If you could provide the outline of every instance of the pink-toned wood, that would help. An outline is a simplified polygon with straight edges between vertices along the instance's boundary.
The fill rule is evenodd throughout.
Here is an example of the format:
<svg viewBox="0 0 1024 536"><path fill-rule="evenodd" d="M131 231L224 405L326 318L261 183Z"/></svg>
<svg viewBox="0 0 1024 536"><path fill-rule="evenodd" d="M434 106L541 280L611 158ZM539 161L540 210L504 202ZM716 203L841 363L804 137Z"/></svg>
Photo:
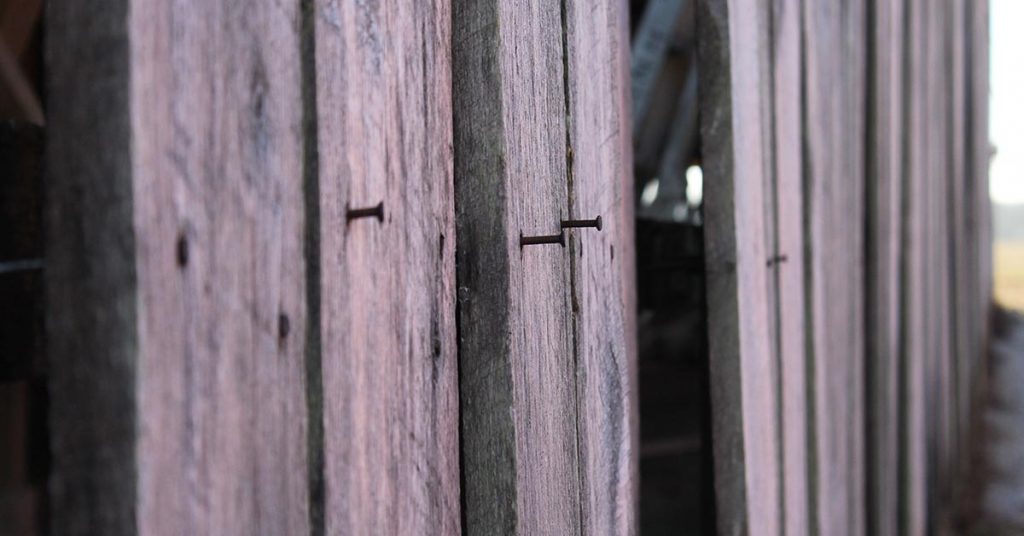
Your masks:
<svg viewBox="0 0 1024 536"><path fill-rule="evenodd" d="M184 5L133 0L125 26L130 45L130 97L123 105L131 109L130 142L119 149L131 152L131 202L136 252L124 261L136 264L138 320L137 367L138 434L137 531L143 534L275 534L308 532L309 524L306 461L306 408L304 362L306 324L301 69L298 1L226 1Z"/></svg>
<svg viewBox="0 0 1024 536"><path fill-rule="evenodd" d="M766 174L771 173L770 102L765 100L773 81L766 65L770 10L757 2L742 0L702 2L699 9L702 130L705 188L704 199L708 318L718 529L723 534L782 534L782 517L776 364L772 358L770 326L773 311L769 309L767 259Z"/></svg>
<svg viewBox="0 0 1024 536"><path fill-rule="evenodd" d="M924 3L920 0L909 0L906 14L908 25L906 62L908 93L917 97L906 99L909 107L906 111L909 143L906 147L905 188L903 210L903 247L902 282L904 288L902 363L901 377L902 425L900 452L900 533L912 536L924 534L927 526L927 475L925 370L926 318L924 274L927 268L925 264L925 226L927 190L927 155L925 141L928 126L925 93L927 89L924 69L926 46Z"/></svg>
<svg viewBox="0 0 1024 536"><path fill-rule="evenodd" d="M828 2L813 1L804 3L805 46L807 167L805 171L809 229L809 323L814 405L812 442L815 446L812 488L816 503L815 531L831 534L863 534L864 466L863 334L864 266L863 251L864 109L864 4L858 1L838 6Z"/></svg>
<svg viewBox="0 0 1024 536"><path fill-rule="evenodd" d="M637 406L634 243L633 212L632 144L629 116L629 73L627 5L622 0L566 1L566 58L568 90L569 203L566 214L574 218L602 217L602 229L578 229L568 232L573 302L572 310L578 416L582 533L597 535L625 535L636 533L638 410Z"/></svg>
<svg viewBox="0 0 1024 536"><path fill-rule="evenodd" d="M810 534L809 460L807 446L808 422L806 352L806 299L805 288L803 158L802 64L801 35L803 29L799 2L792 0L774 0L772 11L773 128L775 229L777 262L773 263L777 288L777 357L779 365L780 433L781 466L780 477L783 505L783 533L792 536Z"/></svg>
<svg viewBox="0 0 1024 536"><path fill-rule="evenodd" d="M314 2L318 160L320 180L319 203L323 408L324 529L326 534L458 534L460 530L458 399L455 324L455 243L451 106L450 3L446 1L360 3L319 0ZM384 206L383 222L373 218L346 221L346 209L380 204Z"/></svg>

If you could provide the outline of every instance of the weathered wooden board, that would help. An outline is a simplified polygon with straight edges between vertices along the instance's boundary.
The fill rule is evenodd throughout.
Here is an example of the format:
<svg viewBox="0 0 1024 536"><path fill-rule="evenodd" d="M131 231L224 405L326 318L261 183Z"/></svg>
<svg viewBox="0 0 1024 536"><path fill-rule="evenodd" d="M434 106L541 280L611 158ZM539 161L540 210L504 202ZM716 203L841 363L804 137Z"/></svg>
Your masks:
<svg viewBox="0 0 1024 536"><path fill-rule="evenodd" d="M320 182L319 222L322 318L324 521L326 534L457 534L460 530L458 443L458 394L455 327L454 216L451 107L450 4L447 0L360 3L319 0L315 2L316 123ZM383 202L383 221L373 218L346 220L347 209L373 206Z"/></svg>
<svg viewBox="0 0 1024 536"><path fill-rule="evenodd" d="M520 246L520 236L559 234L560 219L568 216L567 136L562 23L560 4L537 0L526 2L456 0L453 33L456 193L460 344L460 390L462 415L465 527L468 534L575 534L581 531L577 419L576 367L573 346L570 264L564 248L554 244Z"/></svg>
<svg viewBox="0 0 1024 536"><path fill-rule="evenodd" d="M628 535L636 532L638 442L636 348L633 201L629 93L628 12L622 0L566 0L565 13L568 125L567 133L569 201L566 214L574 218L602 218L602 229L582 228L568 233L572 291L573 347L576 365L582 533L596 535Z"/></svg>
<svg viewBox="0 0 1024 536"><path fill-rule="evenodd" d="M147 533L277 534L308 531L306 460L305 339L306 326L301 67L298 2L228 1L181 5L139 0L131 2L128 21L131 54L130 75L131 140L123 149L130 152L139 329L135 394L138 404L138 532Z"/></svg>
<svg viewBox="0 0 1024 536"><path fill-rule="evenodd" d="M903 172L904 112L905 2L901 1L871 3L868 21L870 59L868 109L868 121L867 242L866 342L867 346L867 475L867 533L882 535L900 534L898 528L900 406L899 392L901 349L901 293L900 264L902 244Z"/></svg>
<svg viewBox="0 0 1024 536"><path fill-rule="evenodd" d="M304 366L306 302L304 293L302 115L298 2L230 1L183 5L137 0L84 7L72 1L48 4L48 48L51 118L47 267L54 465L52 484L54 532L63 534L206 533L229 534L275 534L308 532Z"/></svg>
<svg viewBox="0 0 1024 536"><path fill-rule="evenodd" d="M766 174L771 173L771 126L765 99L773 82L765 67L770 11L758 2L743 0L702 0L698 14L700 69L701 132L703 141L705 238L710 365L718 529L723 534L781 534L780 456L778 430L777 372L771 349L770 323L774 322L774 311L769 309L767 239L769 227L765 208Z"/></svg>
<svg viewBox="0 0 1024 536"><path fill-rule="evenodd" d="M813 1L804 3L806 115L805 122L806 155L805 184L808 225L808 272L810 352L808 358L812 368L814 418L812 438L815 466L812 470L816 518L812 522L813 531L836 535L863 533L863 398L863 298L863 141L864 137L863 78L864 63L862 45L865 33L862 3L849 3L839 6L829 2Z"/></svg>
<svg viewBox="0 0 1024 536"><path fill-rule="evenodd" d="M805 321L806 317L804 230L803 108L801 35L803 31L800 3L794 0L774 0L772 8L772 76L774 159L772 200L775 215L774 230L776 249L770 253L775 279L777 316L775 348L779 378L779 436L781 456L780 485L783 501L782 533L788 535L810 534L810 513L808 439L808 386Z"/></svg>

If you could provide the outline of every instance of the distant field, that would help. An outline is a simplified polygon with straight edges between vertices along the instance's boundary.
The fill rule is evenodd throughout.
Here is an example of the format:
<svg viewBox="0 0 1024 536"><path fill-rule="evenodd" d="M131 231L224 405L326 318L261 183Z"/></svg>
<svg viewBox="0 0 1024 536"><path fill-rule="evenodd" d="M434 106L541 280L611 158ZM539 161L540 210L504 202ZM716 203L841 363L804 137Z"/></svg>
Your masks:
<svg viewBox="0 0 1024 536"><path fill-rule="evenodd" d="M1010 242L996 242L994 249L994 274L995 296L997 301L1004 306L1019 310L1024 311L1024 241L1014 241Z"/></svg>

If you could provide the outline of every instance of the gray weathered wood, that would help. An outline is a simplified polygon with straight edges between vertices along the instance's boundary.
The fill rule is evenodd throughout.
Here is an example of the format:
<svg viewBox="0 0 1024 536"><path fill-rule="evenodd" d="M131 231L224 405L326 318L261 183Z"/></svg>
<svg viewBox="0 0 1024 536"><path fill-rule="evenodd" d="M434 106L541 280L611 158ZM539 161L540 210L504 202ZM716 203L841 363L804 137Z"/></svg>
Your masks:
<svg viewBox="0 0 1024 536"><path fill-rule="evenodd" d="M582 533L594 535L628 535L636 532L638 421L637 397L633 202L629 93L628 12L622 0L567 0L565 25L568 110L568 167L569 201L566 213L575 218L602 217L603 229L578 229L568 233L572 288L573 348L575 354L578 410Z"/></svg>
<svg viewBox="0 0 1024 536"><path fill-rule="evenodd" d="M139 413L136 394L138 336L137 293L132 207L132 159L128 149L132 136L128 104L130 68L126 0L105 2L102 11L79 2L54 0L47 5L47 87L51 130L47 145L46 271L48 359L53 366L50 379L50 409L52 462L50 487L51 529L54 534L133 534L136 523L136 490L137 474L135 440Z"/></svg>
<svg viewBox="0 0 1024 536"><path fill-rule="evenodd" d="M322 345L325 495L323 509L326 534L458 534L460 530L458 428L458 397L455 326L455 246L451 108L450 1L360 3L317 0L314 5L318 160L320 175L320 261L323 311L321 319ZM385 218L346 221L346 209L371 206L383 201Z"/></svg>
<svg viewBox="0 0 1024 536"><path fill-rule="evenodd" d="M781 534L780 457L778 434L776 366L772 358L769 318L765 198L766 173L770 173L771 130L765 102L772 79L764 77L770 11L758 2L742 0L706 0L701 2L698 14L701 84L701 123L705 184L705 239L709 341L718 528L722 534Z"/></svg>

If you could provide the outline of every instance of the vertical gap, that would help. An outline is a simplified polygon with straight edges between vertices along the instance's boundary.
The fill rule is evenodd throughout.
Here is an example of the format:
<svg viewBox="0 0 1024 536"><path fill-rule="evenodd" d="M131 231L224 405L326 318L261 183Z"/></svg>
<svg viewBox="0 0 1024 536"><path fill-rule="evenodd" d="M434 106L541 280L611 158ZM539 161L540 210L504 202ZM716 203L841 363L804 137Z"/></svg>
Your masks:
<svg viewBox="0 0 1024 536"><path fill-rule="evenodd" d="M909 394L908 390L910 350L910 339L907 334L911 318L909 285L910 281L911 223L909 212L911 207L910 196L912 192L910 132L911 104L910 78L913 55L911 21L915 12L911 10L912 1L907 0L903 10L902 61L900 90L901 94L901 123L903 127L901 134L901 190L900 194L901 212L901 245L899 249L900 315L897 337L900 350L898 363L897 386L899 409L898 418L900 435L897 452L898 482L897 513L898 531L909 529L910 515L908 476L910 426L908 412Z"/></svg>
<svg viewBox="0 0 1024 536"><path fill-rule="evenodd" d="M575 409L577 470L578 476L577 489L578 511L578 528L583 534L586 519L584 502L585 498L586 472L582 446L583 440L581 423L582 419L580 393L583 383L581 379L583 372L580 362L579 339L579 323L578 319L579 305L577 278L577 244L570 233L569 240L569 269L571 309L571 329L572 357L576 384L574 388ZM575 196L573 150L572 145L572 117L569 61L570 57L569 52L568 0L560 0L563 90L565 123L565 148L567 191L567 217L572 219Z"/></svg>
<svg viewBox="0 0 1024 536"><path fill-rule="evenodd" d="M875 362L883 353L880 343L879 323L872 311L881 310L877 298L883 274L878 268L882 256L876 253L884 249L880 244L878 223L873 216L884 217L886 213L871 210L879 206L877 185L881 185L881 170L880 159L874 143L877 138L878 129L876 112L878 108L879 96L876 85L876 75L880 65L877 59L878 15L877 0L867 0L865 14L866 26L865 91L866 115L864 137L864 160L867 164L864 173L864 201L862 217L865 226L864 257L866 264L866 291L864 308L862 312L866 338L863 373L864 413L865 464L866 470L864 512L867 533L882 532L877 505L881 492L878 470L879 461L877 455L884 446L878 444L879 428L884 426L885 411L877 411L878 403L887 391L875 379L881 369ZM881 407L888 408L889 401L885 400ZM885 180L890 181L896 178L887 176Z"/></svg>
<svg viewBox="0 0 1024 536"><path fill-rule="evenodd" d="M323 410L323 396L321 344L321 328L320 200L315 45L314 0L301 0L300 31L300 50L303 144L304 237L306 312L305 355L307 430L307 466L310 536L323 536L325 532L324 504L325 496Z"/></svg>
<svg viewBox="0 0 1024 536"><path fill-rule="evenodd" d="M808 73L807 33L808 27L805 17L804 0L799 1L800 18L799 42L801 80L800 89L802 146L802 224L804 255L804 316L805 338L805 399L807 407L807 430L806 445L808 461L808 525L810 534L820 534L820 525L818 513L819 488L818 483L817 416L816 393L816 370L814 344L814 289L812 217L812 165L808 135L809 130Z"/></svg>

